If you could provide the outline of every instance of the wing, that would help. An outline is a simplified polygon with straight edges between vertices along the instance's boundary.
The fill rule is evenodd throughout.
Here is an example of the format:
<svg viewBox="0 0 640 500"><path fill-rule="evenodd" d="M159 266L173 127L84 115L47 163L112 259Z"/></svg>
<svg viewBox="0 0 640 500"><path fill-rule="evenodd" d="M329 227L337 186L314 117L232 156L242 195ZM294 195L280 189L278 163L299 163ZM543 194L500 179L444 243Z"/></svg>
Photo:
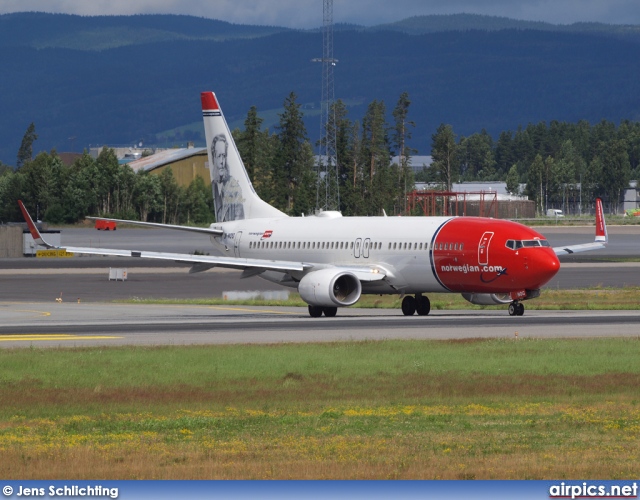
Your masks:
<svg viewBox="0 0 640 500"><path fill-rule="evenodd" d="M144 258L195 263L194 268L202 270L217 266L238 269L253 269L259 272L268 270L285 271L303 271L314 266L300 262L254 259L246 259L220 256L211 256L145 251L139 251L84 247L62 247L69 252L86 254ZM46 242L38 230L22 201L18 201L19 205L34 240L37 244L49 248L59 248ZM156 224L160 227L189 230L196 229L180 226L171 226ZM207 231L213 234L218 234L211 230ZM151 223L142 223L148 225L156 225ZM122 221L128 223L131 221Z"/></svg>
<svg viewBox="0 0 640 500"><path fill-rule="evenodd" d="M605 248L608 242L608 235L603 210L602 200L598 197L596 200L596 222L595 241L591 243L572 245L560 247L554 247L553 249L557 255L564 255L582 252L597 250Z"/></svg>

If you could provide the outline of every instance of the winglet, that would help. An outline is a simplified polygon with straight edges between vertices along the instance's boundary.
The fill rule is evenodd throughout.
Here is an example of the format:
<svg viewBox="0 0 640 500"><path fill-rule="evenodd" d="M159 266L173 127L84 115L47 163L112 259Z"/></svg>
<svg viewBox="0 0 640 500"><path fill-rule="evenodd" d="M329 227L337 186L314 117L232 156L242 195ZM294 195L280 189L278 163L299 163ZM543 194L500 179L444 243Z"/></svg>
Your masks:
<svg viewBox="0 0 640 500"><path fill-rule="evenodd" d="M30 232L36 244L50 248L57 248L53 245L51 245L44 240L41 235L33 221L30 215L27 211L22 201L18 199L18 203L24 218L27 223Z"/></svg>
<svg viewBox="0 0 640 500"><path fill-rule="evenodd" d="M608 243L608 235L605 222L603 210L602 200L598 197L596 200L596 211L595 215L596 219L596 232L595 241L597 242Z"/></svg>

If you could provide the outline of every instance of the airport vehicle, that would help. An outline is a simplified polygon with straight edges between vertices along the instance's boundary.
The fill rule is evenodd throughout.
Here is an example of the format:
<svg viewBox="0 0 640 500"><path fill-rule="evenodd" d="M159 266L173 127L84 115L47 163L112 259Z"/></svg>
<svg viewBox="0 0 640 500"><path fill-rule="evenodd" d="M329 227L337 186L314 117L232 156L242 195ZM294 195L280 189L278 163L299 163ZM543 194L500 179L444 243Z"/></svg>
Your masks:
<svg viewBox="0 0 640 500"><path fill-rule="evenodd" d="M546 213L547 217L553 217L557 218L564 217L563 211L559 209L548 209Z"/></svg>
<svg viewBox="0 0 640 500"><path fill-rule="evenodd" d="M310 317L335 316L338 308L356 304L362 294L403 294L402 311L405 315L428 315L430 310L429 292L457 292L474 304L489 305L508 304L509 315L523 315L523 301L538 297L541 289L560 269L558 255L604 248L608 240L601 200L597 201L595 242L552 249L547 240L533 229L511 221L477 217L344 217L338 212L324 211L312 216L290 217L258 197L247 174L214 92L203 92L201 98L217 222L206 228L199 228L112 219L106 220L209 234L212 242L224 255L218 256L76 247L66 247L68 252L193 262L190 272L201 272L217 266L242 270L242 277L257 276L284 286L296 288L308 307ZM21 201L21 208L34 238L38 243L50 247L39 234Z"/></svg>

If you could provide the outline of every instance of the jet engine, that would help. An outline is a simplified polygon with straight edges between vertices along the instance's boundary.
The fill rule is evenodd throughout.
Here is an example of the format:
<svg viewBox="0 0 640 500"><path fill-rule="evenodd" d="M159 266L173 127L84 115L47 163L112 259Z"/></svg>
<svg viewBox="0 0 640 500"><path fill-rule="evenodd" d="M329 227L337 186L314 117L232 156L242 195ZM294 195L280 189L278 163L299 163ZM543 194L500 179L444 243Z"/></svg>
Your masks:
<svg viewBox="0 0 640 500"><path fill-rule="evenodd" d="M461 293L462 297L471 303L477 305L489 305L506 304L510 303L514 300L509 293L499 293L495 294L481 293Z"/></svg>
<svg viewBox="0 0 640 500"><path fill-rule="evenodd" d="M307 303L314 306L330 307L343 306L350 306L356 303L361 296L362 288L360 281L355 275L349 272L329 268L311 272L305 275L300 281L298 285L298 291L302 299Z"/></svg>

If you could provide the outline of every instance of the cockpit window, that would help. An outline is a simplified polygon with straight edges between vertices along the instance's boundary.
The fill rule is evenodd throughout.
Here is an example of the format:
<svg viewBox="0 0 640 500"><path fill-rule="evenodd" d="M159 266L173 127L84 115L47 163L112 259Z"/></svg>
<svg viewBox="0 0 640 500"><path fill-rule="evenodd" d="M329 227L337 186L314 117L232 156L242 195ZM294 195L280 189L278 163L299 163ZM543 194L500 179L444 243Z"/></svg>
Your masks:
<svg viewBox="0 0 640 500"><path fill-rule="evenodd" d="M550 247L550 243L546 240L538 239L531 240L506 240L505 246L510 249L515 250L525 247L525 248L538 247Z"/></svg>

